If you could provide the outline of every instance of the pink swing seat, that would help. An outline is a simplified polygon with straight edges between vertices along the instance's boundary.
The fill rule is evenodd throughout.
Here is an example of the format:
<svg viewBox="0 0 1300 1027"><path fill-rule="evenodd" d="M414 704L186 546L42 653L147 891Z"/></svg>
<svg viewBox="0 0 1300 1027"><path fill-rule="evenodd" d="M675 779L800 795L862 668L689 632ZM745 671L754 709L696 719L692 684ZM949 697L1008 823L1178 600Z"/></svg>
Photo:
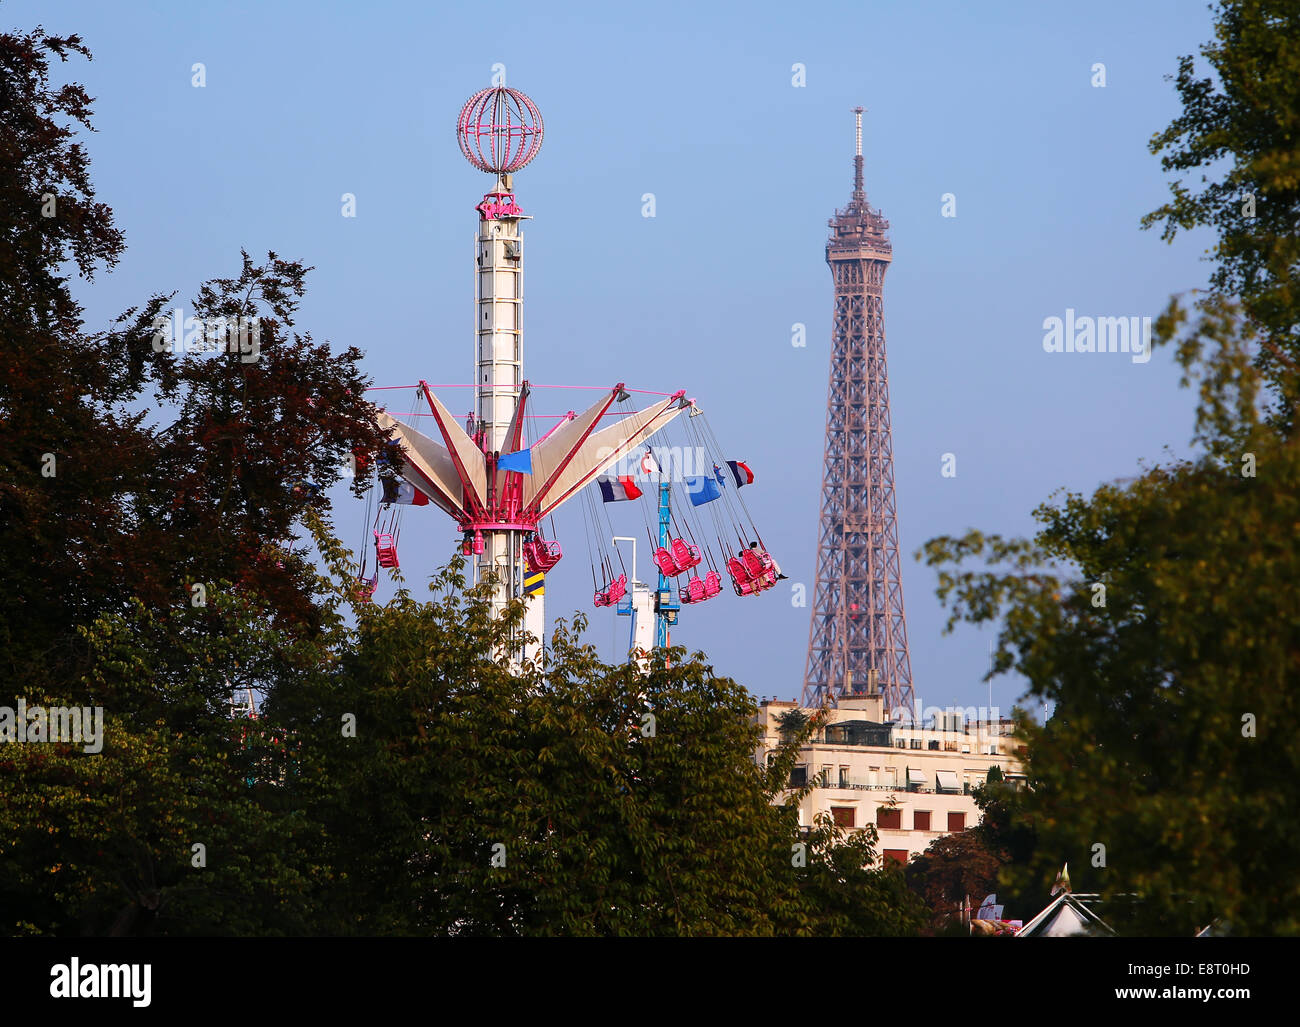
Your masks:
<svg viewBox="0 0 1300 1027"><path fill-rule="evenodd" d="M594 593L594 606L599 607L613 606L626 594L627 574L622 574L603 590Z"/></svg>
<svg viewBox="0 0 1300 1027"><path fill-rule="evenodd" d="M697 566L702 560L702 556L698 546L687 544L682 538L675 538L671 544L673 559L680 572Z"/></svg>
<svg viewBox="0 0 1300 1027"><path fill-rule="evenodd" d="M529 570L533 573L546 572L553 568L563 556L562 548L559 542L554 540L549 541L535 538L524 545L524 553Z"/></svg>
<svg viewBox="0 0 1300 1027"><path fill-rule="evenodd" d="M387 533L382 534L376 531L374 533L378 566L386 568L398 568L399 564L394 536Z"/></svg>

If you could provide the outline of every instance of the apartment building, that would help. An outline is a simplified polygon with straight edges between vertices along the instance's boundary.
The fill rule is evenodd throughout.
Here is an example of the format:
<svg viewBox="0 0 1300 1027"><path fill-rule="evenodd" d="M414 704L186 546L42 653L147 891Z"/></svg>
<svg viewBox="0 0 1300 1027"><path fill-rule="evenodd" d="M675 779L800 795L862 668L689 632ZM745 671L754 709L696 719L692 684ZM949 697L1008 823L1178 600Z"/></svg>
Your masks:
<svg viewBox="0 0 1300 1027"><path fill-rule="evenodd" d="M995 765L1013 786L1024 779L1010 720L971 709L936 712L920 724L903 724L884 720L882 696L865 694L840 698L829 719L804 748L789 783L792 790L814 781L815 786L799 805L800 824L811 825L818 813L827 812L843 828L858 830L874 823L879 833L878 847L885 859L905 862L944 834L963 830L978 823L979 811L971 794ZM763 766L781 742L782 718L796 711L809 718L816 712L789 701L764 700L755 720L764 731L755 759Z"/></svg>

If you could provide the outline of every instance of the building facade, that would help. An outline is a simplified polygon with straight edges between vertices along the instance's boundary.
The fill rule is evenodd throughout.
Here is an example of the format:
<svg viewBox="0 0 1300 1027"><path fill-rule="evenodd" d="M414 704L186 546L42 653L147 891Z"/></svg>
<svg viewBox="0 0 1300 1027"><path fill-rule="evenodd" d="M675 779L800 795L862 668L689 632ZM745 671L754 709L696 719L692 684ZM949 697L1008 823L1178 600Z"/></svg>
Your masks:
<svg viewBox="0 0 1300 1027"><path fill-rule="evenodd" d="M984 781L994 765L1013 786L1020 786L1024 779L1010 720L987 715L984 711L957 710L935 715L930 722L921 725L885 720L882 695L842 695L826 721L800 753L800 761L791 775L790 788L778 797L779 802L810 781L815 785L799 805L799 823L809 827L822 812L843 828L856 831L875 824L879 835L878 850L885 859L904 863L942 835L961 831L978 823L979 812L971 792ZM782 741L782 720L795 712L809 718L817 711L789 701L768 700L763 702L755 719L763 732L755 760L765 766Z"/></svg>

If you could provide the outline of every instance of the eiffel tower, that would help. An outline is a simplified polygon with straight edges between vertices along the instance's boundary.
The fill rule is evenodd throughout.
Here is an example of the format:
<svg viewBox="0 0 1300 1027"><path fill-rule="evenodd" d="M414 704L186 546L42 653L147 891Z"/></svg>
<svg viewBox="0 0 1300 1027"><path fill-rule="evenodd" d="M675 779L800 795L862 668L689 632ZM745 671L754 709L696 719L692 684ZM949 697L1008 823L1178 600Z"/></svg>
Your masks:
<svg viewBox="0 0 1300 1027"><path fill-rule="evenodd" d="M849 204L831 219L825 258L832 272L835 297L815 588L801 706L818 706L848 695L881 694L886 718L915 713L901 583L883 306L883 279L893 257L886 219L868 204L863 184L862 107L857 107L853 191Z"/></svg>

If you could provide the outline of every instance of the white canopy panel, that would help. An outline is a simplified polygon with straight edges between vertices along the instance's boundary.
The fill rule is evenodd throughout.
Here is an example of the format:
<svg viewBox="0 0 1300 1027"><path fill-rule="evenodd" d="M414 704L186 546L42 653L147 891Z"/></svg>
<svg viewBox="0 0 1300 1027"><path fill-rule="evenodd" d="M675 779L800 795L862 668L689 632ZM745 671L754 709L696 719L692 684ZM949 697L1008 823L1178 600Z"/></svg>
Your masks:
<svg viewBox="0 0 1300 1027"><path fill-rule="evenodd" d="M532 447L532 476L524 479L523 500L526 507L533 501L559 469L565 457L574 445L593 429L596 422L613 402L612 393L604 396L580 415L556 428L547 438Z"/></svg>
<svg viewBox="0 0 1300 1027"><path fill-rule="evenodd" d="M641 443L672 421L683 409L677 398L669 398L628 416L611 426L589 435L582 443L551 486L538 496L545 479L540 480L535 467L531 482L525 484L525 505L539 497L540 514L544 515L552 511ZM557 431L556 436L572 427L571 423ZM538 491L530 493L529 486Z"/></svg>
<svg viewBox="0 0 1300 1027"><path fill-rule="evenodd" d="M431 391L427 391L427 396L434 410L436 419L446 441L449 442L464 469L470 486L475 490L477 502L481 505L486 504L487 492L486 460L483 453L442 403Z"/></svg>
<svg viewBox="0 0 1300 1027"><path fill-rule="evenodd" d="M445 447L384 412L380 412L376 420L382 429L394 428L405 449L405 459L402 471L403 477L415 487L427 495L434 504L453 516L460 516L463 506L463 490L452 460Z"/></svg>

